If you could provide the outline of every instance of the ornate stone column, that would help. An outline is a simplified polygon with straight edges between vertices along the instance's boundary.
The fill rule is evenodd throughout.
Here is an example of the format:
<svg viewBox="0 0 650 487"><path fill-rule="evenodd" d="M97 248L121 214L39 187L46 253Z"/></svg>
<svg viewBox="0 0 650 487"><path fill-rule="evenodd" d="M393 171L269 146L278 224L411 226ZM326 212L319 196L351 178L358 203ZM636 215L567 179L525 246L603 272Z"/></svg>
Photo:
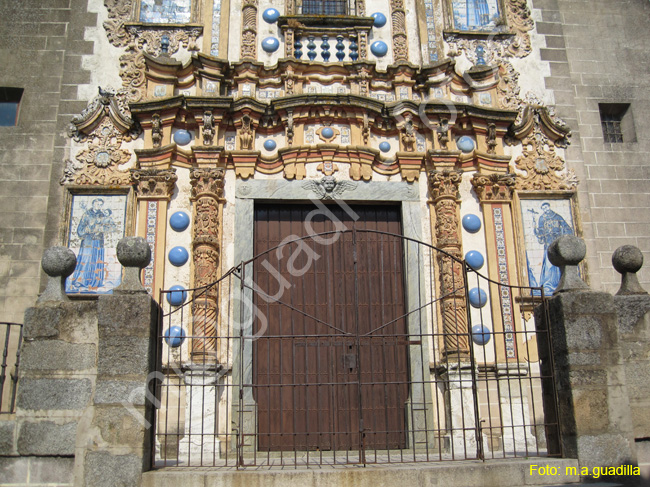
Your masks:
<svg viewBox="0 0 650 487"><path fill-rule="evenodd" d="M131 181L137 197L137 221L138 235L144 237L152 250L152 259L145 269L143 283L146 290L156 298L158 291L163 287L166 224L168 203L173 194L177 178L175 169L161 169L148 168L131 170ZM162 255L164 258L155 258Z"/></svg>
<svg viewBox="0 0 650 487"><path fill-rule="evenodd" d="M220 168L197 168L191 170L190 179L192 190L191 198L194 208L193 239L192 247L193 253L193 287L206 286L216 281L220 274L221 213L224 201L224 170ZM192 340L192 358L199 363L215 362L217 346L216 339L218 312L218 287L215 286L195 292L192 307L193 326L192 335L200 337Z"/></svg>
<svg viewBox="0 0 650 487"><path fill-rule="evenodd" d="M467 321L467 309L463 265L457 262L444 253L438 252L437 259L440 284L443 330L445 334L444 341L444 353L446 357L454 356L460 359L469 357L469 351ZM462 260L462 249L460 236L459 205L459 186L462 180L462 171L445 169L430 171L428 175L429 189L435 213L435 245L452 256Z"/></svg>

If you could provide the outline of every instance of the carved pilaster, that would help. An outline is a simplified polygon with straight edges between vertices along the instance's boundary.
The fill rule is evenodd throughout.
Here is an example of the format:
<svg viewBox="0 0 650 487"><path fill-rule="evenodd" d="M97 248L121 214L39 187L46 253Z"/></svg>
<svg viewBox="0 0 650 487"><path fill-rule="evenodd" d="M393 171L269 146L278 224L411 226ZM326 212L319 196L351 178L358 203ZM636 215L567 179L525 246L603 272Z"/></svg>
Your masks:
<svg viewBox="0 0 650 487"><path fill-rule="evenodd" d="M133 169L130 171L131 175L131 182L138 198L143 200L147 199L170 200L174 190L175 184L178 178L175 169Z"/></svg>
<svg viewBox="0 0 650 487"><path fill-rule="evenodd" d="M488 201L508 202L512 200L512 196L516 185L516 174L493 174L485 175L477 172L473 177L471 181L475 191L478 196L481 203Z"/></svg>
<svg viewBox="0 0 650 487"><path fill-rule="evenodd" d="M241 60L256 60L257 36L257 16L258 4L257 0L244 0L242 4L242 27L241 50Z"/></svg>
<svg viewBox="0 0 650 487"><path fill-rule="evenodd" d="M391 0L392 36L393 34L393 52L395 62L402 61L408 62L408 49L406 31L406 20L403 0Z"/></svg>
<svg viewBox="0 0 650 487"><path fill-rule="evenodd" d="M445 355L449 357L453 355L459 358L466 358L469 353L469 347L467 323L467 313L463 264L449 257L450 255L462 261L459 214L459 186L462 180L462 172L454 170L429 171L428 177L429 189L435 212L435 229L436 247L448 253L439 252L437 257L441 296L442 319L444 335Z"/></svg>
<svg viewBox="0 0 650 487"><path fill-rule="evenodd" d="M224 185L224 170L217 168L202 169L198 168L190 172L191 200L194 204L193 242L192 243L193 257L194 287L208 286L219 279L220 259L221 212L223 203ZM214 286L196 291L192 307L193 335L200 338L195 338L192 343L192 356L194 360L203 362L216 360L217 342L216 344L218 311L218 288Z"/></svg>

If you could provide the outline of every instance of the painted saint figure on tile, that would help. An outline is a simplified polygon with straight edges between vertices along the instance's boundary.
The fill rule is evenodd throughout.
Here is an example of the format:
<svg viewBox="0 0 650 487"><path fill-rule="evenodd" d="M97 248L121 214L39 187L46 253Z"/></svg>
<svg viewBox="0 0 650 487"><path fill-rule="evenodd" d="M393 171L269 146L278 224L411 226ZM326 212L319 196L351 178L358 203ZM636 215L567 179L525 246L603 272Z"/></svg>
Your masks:
<svg viewBox="0 0 650 487"><path fill-rule="evenodd" d="M70 293L97 294L111 293L113 288L120 284L121 278L121 268L116 258L115 246L117 242L124 234L124 221L126 197L121 195L111 196L90 196L76 195L73 199L73 205L70 226L69 246L77 255L77 263L74 273L66 280L66 292Z"/></svg>
<svg viewBox="0 0 650 487"><path fill-rule="evenodd" d="M547 251L552 242L561 236L574 234L573 224L571 216L570 204L568 200L521 200L522 216L524 223L524 230L529 284L534 287L542 287L546 296L552 295L558 285L561 276L560 269L552 264L548 258Z"/></svg>

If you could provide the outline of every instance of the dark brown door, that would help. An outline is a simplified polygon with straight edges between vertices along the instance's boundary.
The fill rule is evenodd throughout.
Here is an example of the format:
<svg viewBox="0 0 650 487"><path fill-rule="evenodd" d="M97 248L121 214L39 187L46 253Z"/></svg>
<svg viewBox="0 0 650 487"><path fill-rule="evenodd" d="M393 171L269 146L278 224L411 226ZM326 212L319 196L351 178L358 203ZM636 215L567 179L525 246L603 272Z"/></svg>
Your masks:
<svg viewBox="0 0 650 487"><path fill-rule="evenodd" d="M408 394L408 369L403 277L403 245L400 237L401 231L399 206L352 206L354 217L337 205L328 206L338 223L307 205L257 205L255 211L255 260L254 265L255 303L263 319L256 322L256 332L266 329L254 343L253 371L254 393L258 409L258 445L261 450L343 450L360 448L394 449L406 447L406 421L405 404ZM317 238L300 238L312 233L332 232ZM288 238L295 241L278 248Z"/></svg>

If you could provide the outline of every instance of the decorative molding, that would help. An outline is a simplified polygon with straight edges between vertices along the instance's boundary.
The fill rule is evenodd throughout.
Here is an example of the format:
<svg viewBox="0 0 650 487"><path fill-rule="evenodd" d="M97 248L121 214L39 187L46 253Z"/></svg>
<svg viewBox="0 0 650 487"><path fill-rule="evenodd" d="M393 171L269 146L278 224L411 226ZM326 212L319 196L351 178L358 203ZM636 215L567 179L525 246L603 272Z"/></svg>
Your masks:
<svg viewBox="0 0 650 487"><path fill-rule="evenodd" d="M462 359L469 355L469 343L467 333L467 310L463 263L453 259L450 255L462 261L462 249L460 235L459 206L460 202L459 187L462 181L462 171L445 169L440 171L429 171L428 176L429 190L435 212L435 236L436 246L445 252L437 252L438 270L440 284L442 317L445 347L444 352L447 356L455 355Z"/></svg>
<svg viewBox="0 0 650 487"><path fill-rule="evenodd" d="M391 6L392 32L393 53L394 61L397 62L408 62L408 49L406 27L406 19L404 7L404 0L391 0L390 4Z"/></svg>
<svg viewBox="0 0 650 487"><path fill-rule="evenodd" d="M134 187L136 194L139 199L159 199L170 200L173 194L176 182L178 178L174 168L168 169L157 169L147 168L145 169L134 169L130 170L132 183Z"/></svg>
<svg viewBox="0 0 650 487"><path fill-rule="evenodd" d="M473 187L481 202L490 201L511 201L516 184L516 174L487 174L475 173L471 181Z"/></svg>
<svg viewBox="0 0 650 487"><path fill-rule="evenodd" d="M242 23L241 46L241 60L257 60L257 22L258 0L243 0L242 5Z"/></svg>

